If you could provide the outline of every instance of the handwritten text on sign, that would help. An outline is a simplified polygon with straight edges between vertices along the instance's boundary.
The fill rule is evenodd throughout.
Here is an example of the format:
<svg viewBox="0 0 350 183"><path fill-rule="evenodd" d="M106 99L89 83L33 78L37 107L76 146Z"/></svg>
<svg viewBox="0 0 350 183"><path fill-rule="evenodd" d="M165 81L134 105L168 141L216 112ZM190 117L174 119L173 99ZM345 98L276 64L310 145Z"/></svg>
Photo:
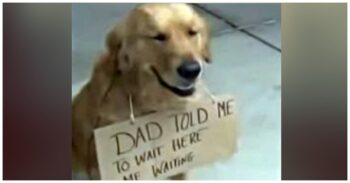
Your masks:
<svg viewBox="0 0 350 183"><path fill-rule="evenodd" d="M170 111L166 113L158 113L136 118L136 123L132 125L129 121L118 123L95 130L95 136L96 146L101 178L105 180L134 180L159 179L171 176L188 170L193 167L213 162L219 159L226 158L233 154L236 148L237 132L234 102L232 97L227 96L225 97L220 97L215 104L205 102L192 105L186 109L181 111Z"/></svg>

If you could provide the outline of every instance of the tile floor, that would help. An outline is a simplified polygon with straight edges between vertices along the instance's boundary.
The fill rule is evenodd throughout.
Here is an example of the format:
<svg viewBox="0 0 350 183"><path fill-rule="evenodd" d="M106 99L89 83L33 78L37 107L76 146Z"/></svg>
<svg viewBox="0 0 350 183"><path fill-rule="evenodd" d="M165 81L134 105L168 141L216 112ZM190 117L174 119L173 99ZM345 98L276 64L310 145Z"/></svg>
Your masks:
<svg viewBox="0 0 350 183"><path fill-rule="evenodd" d="M222 26L226 29L223 34L216 34L212 41L213 64L209 65L204 75L204 77L213 93L218 94L231 94L235 95L238 102L240 117L241 133L239 151L230 159L195 169L190 172L190 178L198 180L219 179L248 180L279 180L281 176L281 64L281 53L242 33L231 29L227 29L228 26ZM100 21L90 14L88 18L92 18L101 26L95 26L89 31L84 31L87 33L77 33L84 29L84 26L74 26L74 22L88 26L88 22L80 22L81 18L84 13L80 7L76 5L73 9L73 72L72 97L76 94L87 79L89 75L93 60L103 48L103 40L109 25L116 20L114 14L104 12L100 16ZM269 25L263 25L247 29L251 32L280 48L281 44L279 19L275 24ZM124 15L133 6L125 5L124 12L119 12L118 16ZM108 8L107 5L99 5L100 11L104 8ZM93 14L99 14L98 10L94 9L96 12ZM216 25L222 23L216 21Z"/></svg>

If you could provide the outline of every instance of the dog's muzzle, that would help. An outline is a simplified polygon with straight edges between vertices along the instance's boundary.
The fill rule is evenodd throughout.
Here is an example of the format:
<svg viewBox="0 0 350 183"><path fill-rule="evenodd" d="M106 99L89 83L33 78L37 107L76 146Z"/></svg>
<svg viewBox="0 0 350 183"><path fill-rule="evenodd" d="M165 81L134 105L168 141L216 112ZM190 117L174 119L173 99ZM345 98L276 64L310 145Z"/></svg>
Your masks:
<svg viewBox="0 0 350 183"><path fill-rule="evenodd" d="M178 74L184 79L190 81L192 81L196 79L199 75L201 71L201 67L199 63L200 62L194 61L184 61L177 69Z"/></svg>
<svg viewBox="0 0 350 183"><path fill-rule="evenodd" d="M179 96L184 97L192 95L195 91L195 88L193 82L188 82L190 83L185 86L177 86L179 87L169 85L168 83L164 81L158 72L154 67L151 67L151 69L157 78L157 79L160 84L160 85L176 94Z"/></svg>

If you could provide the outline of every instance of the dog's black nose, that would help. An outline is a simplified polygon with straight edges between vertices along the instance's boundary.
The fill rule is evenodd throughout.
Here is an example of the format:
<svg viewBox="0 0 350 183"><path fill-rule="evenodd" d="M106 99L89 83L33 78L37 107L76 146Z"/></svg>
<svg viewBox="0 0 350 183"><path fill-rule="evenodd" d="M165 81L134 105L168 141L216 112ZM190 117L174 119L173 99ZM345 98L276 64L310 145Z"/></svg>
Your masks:
<svg viewBox="0 0 350 183"><path fill-rule="evenodd" d="M201 67L199 63L195 61L186 61L177 68L177 70L178 74L182 77L186 79L191 80L195 79L199 74L201 70Z"/></svg>

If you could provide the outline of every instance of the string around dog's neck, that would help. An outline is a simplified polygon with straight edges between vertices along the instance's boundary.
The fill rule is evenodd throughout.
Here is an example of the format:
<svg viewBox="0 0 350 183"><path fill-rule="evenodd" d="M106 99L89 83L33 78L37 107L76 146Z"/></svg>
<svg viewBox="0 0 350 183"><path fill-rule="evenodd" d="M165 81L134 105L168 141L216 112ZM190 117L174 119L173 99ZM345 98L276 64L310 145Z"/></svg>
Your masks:
<svg viewBox="0 0 350 183"><path fill-rule="evenodd" d="M130 115L129 116L131 124L134 124L135 123L135 119L133 105L133 101L132 94L129 93L128 97L129 99L129 105Z"/></svg>

